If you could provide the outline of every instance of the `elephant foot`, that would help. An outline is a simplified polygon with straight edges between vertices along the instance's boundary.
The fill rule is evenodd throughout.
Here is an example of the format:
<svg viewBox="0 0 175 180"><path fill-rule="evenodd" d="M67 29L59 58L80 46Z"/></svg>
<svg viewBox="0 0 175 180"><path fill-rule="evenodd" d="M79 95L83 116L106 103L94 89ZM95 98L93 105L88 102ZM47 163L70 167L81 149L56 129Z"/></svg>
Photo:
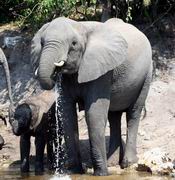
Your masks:
<svg viewBox="0 0 175 180"><path fill-rule="evenodd" d="M65 164L65 168L67 172L67 174L83 174L87 171L86 170L85 166L83 166L81 160L74 159L70 159L66 161Z"/></svg>
<svg viewBox="0 0 175 180"><path fill-rule="evenodd" d="M28 173L29 171L29 164L21 164L21 168L20 168L22 173Z"/></svg>
<svg viewBox="0 0 175 180"><path fill-rule="evenodd" d="M73 166L75 167L69 167L67 170L67 174L84 174L85 172L85 168L84 170L82 166L77 166L79 167L75 166L77 167Z"/></svg>
<svg viewBox="0 0 175 180"><path fill-rule="evenodd" d="M132 165L138 161L138 157L135 155L131 156L133 157L124 157L120 165L122 169L126 168Z"/></svg>
<svg viewBox="0 0 175 180"><path fill-rule="evenodd" d="M35 171L35 175L38 176L43 175L45 173L42 171Z"/></svg>
<svg viewBox="0 0 175 180"><path fill-rule="evenodd" d="M99 169L95 169L94 172L94 176L107 176L108 175L108 171L106 167L105 169L97 168Z"/></svg>
<svg viewBox="0 0 175 180"><path fill-rule="evenodd" d="M35 175L42 175L43 174L44 170L43 162L35 162Z"/></svg>
<svg viewBox="0 0 175 180"><path fill-rule="evenodd" d="M29 179L27 178L31 175L30 174L29 172L21 172L21 178L24 179Z"/></svg>

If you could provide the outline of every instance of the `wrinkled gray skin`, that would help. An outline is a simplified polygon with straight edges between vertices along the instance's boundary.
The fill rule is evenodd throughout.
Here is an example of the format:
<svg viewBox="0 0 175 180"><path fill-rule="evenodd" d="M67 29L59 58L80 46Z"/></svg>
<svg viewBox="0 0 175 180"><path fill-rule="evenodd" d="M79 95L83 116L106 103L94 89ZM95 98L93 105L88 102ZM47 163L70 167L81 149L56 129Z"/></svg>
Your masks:
<svg viewBox="0 0 175 180"><path fill-rule="evenodd" d="M10 106L12 109L13 103L12 95L11 86L10 75L8 63L5 55L1 48L0 49L0 64L2 64L5 72L6 77L7 87L9 95L10 103L11 106ZM5 143L3 138L4 137L0 136L0 149L2 149L2 147L4 144Z"/></svg>
<svg viewBox="0 0 175 180"><path fill-rule="evenodd" d="M120 124L122 112L126 112L127 122L127 134L126 147L124 155L121 159L121 166L124 168L137 161L136 152L136 141L141 110L144 106L150 84L152 73L152 57L151 46L146 36L133 26L118 19L111 19L104 23L92 22L76 22L72 20L64 18L58 18L43 26L36 34L32 41L31 52L31 60L35 70L39 65L38 76L41 86L45 89L51 89L55 86L54 76L59 70L62 74L62 84L61 82L62 92L60 98L62 101L63 115L65 130L66 143L68 150L68 156L72 162L71 167L74 172L81 172L82 168L78 139L78 129L76 109L76 103L81 101L84 106L89 135L90 147L94 171L94 175L107 175L107 160L105 142L105 129L108 118L110 125L110 142L108 156L112 156L118 149L121 144L121 128ZM61 68L55 67L54 62L66 61Z"/></svg>

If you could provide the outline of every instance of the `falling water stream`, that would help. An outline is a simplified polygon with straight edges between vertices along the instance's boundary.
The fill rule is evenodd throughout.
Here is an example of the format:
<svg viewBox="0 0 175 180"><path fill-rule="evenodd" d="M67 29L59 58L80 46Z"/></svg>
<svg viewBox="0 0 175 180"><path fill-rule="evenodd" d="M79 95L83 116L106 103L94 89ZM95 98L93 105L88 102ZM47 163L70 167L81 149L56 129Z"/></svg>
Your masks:
<svg viewBox="0 0 175 180"><path fill-rule="evenodd" d="M66 155L64 147L64 135L63 124L64 118L63 114L62 101L62 90L61 86L62 76L63 75L59 74L55 88L56 98L55 115L56 120L55 129L55 141L54 139L53 144L54 160L54 164L53 166L55 170L55 174L53 178L51 178L52 180L61 179L68 180L70 179L68 175L64 174L66 173L65 168L65 161ZM58 93L58 97L57 95Z"/></svg>

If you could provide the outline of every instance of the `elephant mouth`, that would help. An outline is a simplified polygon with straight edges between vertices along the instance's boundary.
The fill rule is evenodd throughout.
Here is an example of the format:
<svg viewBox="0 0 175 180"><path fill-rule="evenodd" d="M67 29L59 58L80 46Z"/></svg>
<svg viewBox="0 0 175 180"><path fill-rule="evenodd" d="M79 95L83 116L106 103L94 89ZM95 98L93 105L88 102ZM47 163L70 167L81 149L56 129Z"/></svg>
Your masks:
<svg viewBox="0 0 175 180"><path fill-rule="evenodd" d="M68 67L64 67L61 69L61 73L66 74L72 74L77 72L77 71L74 67L70 66L66 66Z"/></svg>
<svg viewBox="0 0 175 180"><path fill-rule="evenodd" d="M57 73L68 74L72 74L78 71L77 70L77 69L75 64L73 63L70 64L66 61L61 61L58 63L54 63L55 67L55 68L51 76L54 81L55 77L59 74Z"/></svg>
<svg viewBox="0 0 175 180"><path fill-rule="evenodd" d="M62 73L63 66L61 67L55 65L54 70L53 68L53 72L50 77L54 82L56 82L58 74L61 73ZM55 63L54 62L54 64L55 64Z"/></svg>

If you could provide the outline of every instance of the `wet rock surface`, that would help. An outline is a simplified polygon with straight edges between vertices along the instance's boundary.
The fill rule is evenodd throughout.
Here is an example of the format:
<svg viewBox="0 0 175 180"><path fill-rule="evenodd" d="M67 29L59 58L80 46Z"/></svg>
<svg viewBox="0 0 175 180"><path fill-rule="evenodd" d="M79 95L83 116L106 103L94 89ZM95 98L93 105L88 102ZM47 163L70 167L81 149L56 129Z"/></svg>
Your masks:
<svg viewBox="0 0 175 180"><path fill-rule="evenodd" d="M168 153L162 151L161 148L155 148L147 151L142 155L141 156L138 162L137 169L139 171L147 171L152 173L153 174L166 175L170 175L174 173L175 173L175 169L174 168L175 164L174 163L169 156Z"/></svg>

